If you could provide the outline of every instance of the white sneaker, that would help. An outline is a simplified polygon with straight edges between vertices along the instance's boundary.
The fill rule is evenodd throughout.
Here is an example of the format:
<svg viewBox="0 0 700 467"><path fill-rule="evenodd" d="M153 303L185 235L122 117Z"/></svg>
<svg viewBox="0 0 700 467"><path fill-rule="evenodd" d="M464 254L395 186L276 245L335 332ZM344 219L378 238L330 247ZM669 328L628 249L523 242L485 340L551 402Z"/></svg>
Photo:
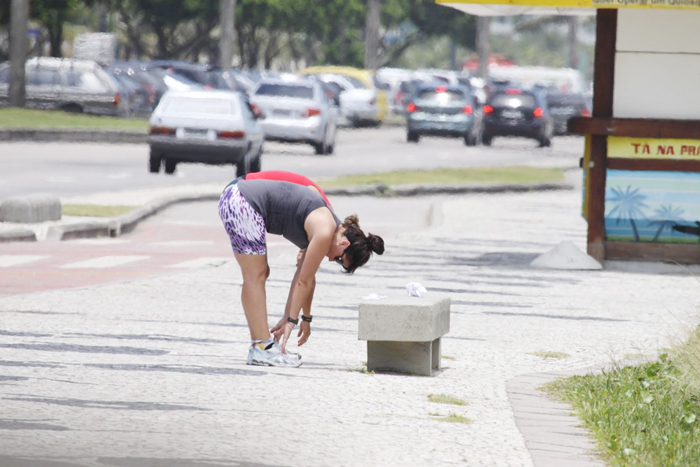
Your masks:
<svg viewBox="0 0 700 467"><path fill-rule="evenodd" d="M271 366L280 367L298 367L302 364L300 359L287 354L282 353L281 349L277 343L273 341L267 348L263 347L262 343L257 343L250 346L246 364L251 365Z"/></svg>

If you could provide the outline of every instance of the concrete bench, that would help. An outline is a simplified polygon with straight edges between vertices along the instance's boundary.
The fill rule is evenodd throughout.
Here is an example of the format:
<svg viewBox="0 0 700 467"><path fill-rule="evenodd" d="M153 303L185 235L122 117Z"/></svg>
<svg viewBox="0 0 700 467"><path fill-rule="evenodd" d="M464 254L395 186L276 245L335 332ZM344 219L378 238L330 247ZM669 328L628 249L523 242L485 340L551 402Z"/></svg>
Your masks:
<svg viewBox="0 0 700 467"><path fill-rule="evenodd" d="M383 299L364 302L360 304L358 338L367 341L368 359L366 368L370 371L380 371L396 372L430 376L441 369L441 337L449 332L450 318L450 297L428 295L421 298L412 297Z"/></svg>
<svg viewBox="0 0 700 467"><path fill-rule="evenodd" d="M57 196L48 194L32 194L28 195L8 198L0 202L0 222L26 223L36 223L60 220L62 215L62 208L60 200Z"/></svg>

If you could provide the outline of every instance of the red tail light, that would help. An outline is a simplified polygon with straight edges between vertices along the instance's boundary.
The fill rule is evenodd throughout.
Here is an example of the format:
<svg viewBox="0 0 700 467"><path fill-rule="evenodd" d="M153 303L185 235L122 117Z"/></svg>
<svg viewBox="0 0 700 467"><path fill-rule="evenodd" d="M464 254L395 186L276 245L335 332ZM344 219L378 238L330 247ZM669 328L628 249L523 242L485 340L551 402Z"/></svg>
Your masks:
<svg viewBox="0 0 700 467"><path fill-rule="evenodd" d="M120 102L121 98L119 93L114 94L113 103L115 105L118 105Z"/></svg>
<svg viewBox="0 0 700 467"><path fill-rule="evenodd" d="M515 88L508 88L510 89L506 89L505 94L512 94L510 95L516 94L520 94L523 92L519 89Z"/></svg>
<svg viewBox="0 0 700 467"><path fill-rule="evenodd" d="M543 116L544 114L544 112L542 108L538 107L533 112L533 114L534 116L539 118Z"/></svg>
<svg viewBox="0 0 700 467"><path fill-rule="evenodd" d="M464 114L471 115L473 112L473 107L470 105L465 105L465 106L462 110Z"/></svg>
<svg viewBox="0 0 700 467"><path fill-rule="evenodd" d="M321 111L318 109L312 108L308 108L310 109L306 109L302 114L302 117L309 117L313 116L320 115Z"/></svg>
<svg viewBox="0 0 700 467"><path fill-rule="evenodd" d="M493 112L494 111L493 107L489 105L485 105L483 108L483 112L486 114L489 114Z"/></svg>
<svg viewBox="0 0 700 467"><path fill-rule="evenodd" d="M262 115L262 111L258 105L253 103L250 103L251 110L255 116L259 117Z"/></svg>
<svg viewBox="0 0 700 467"><path fill-rule="evenodd" d="M433 90L437 93L447 92L447 88L445 87L437 87Z"/></svg>
<svg viewBox="0 0 700 467"><path fill-rule="evenodd" d="M165 127L157 126L152 126L151 128L150 126L149 134L154 135L174 135L176 131L175 130L174 128Z"/></svg>
<svg viewBox="0 0 700 467"><path fill-rule="evenodd" d="M241 139L245 137L245 132L243 131L220 131L222 132L217 132L217 138L228 139Z"/></svg>
<svg viewBox="0 0 700 467"><path fill-rule="evenodd" d="M413 113L417 108L415 104L411 102L411 103L408 104L407 108L407 112L409 113Z"/></svg>
<svg viewBox="0 0 700 467"><path fill-rule="evenodd" d="M581 116L586 117L590 117L591 115L591 113L588 108L584 108L581 113Z"/></svg>

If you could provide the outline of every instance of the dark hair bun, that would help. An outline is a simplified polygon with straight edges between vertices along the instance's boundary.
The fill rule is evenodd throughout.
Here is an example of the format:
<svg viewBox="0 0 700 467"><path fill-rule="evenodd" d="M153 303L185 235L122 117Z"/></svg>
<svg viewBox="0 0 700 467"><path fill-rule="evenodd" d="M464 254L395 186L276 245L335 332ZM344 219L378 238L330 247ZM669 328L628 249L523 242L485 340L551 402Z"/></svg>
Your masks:
<svg viewBox="0 0 700 467"><path fill-rule="evenodd" d="M366 237L369 243L372 250L379 255L381 255L385 252L384 242L382 238L376 235L370 234Z"/></svg>
<svg viewBox="0 0 700 467"><path fill-rule="evenodd" d="M358 216L354 214L353 215L347 216L344 221L343 224L346 226L351 226L357 229L360 229Z"/></svg>

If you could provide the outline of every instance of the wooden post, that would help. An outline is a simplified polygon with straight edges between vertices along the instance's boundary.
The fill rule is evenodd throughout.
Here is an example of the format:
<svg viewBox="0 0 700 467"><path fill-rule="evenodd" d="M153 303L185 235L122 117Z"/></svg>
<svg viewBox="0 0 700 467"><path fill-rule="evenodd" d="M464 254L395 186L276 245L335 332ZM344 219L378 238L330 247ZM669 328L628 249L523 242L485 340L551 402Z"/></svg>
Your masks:
<svg viewBox="0 0 700 467"><path fill-rule="evenodd" d="M593 117L612 117L613 105L614 75L617 23L617 9L597 9L597 16L594 75ZM588 225L587 250L589 255L601 262L605 259L605 198L607 159L607 137L600 135L592 135L590 165L588 169L588 175L590 179L588 186Z"/></svg>

